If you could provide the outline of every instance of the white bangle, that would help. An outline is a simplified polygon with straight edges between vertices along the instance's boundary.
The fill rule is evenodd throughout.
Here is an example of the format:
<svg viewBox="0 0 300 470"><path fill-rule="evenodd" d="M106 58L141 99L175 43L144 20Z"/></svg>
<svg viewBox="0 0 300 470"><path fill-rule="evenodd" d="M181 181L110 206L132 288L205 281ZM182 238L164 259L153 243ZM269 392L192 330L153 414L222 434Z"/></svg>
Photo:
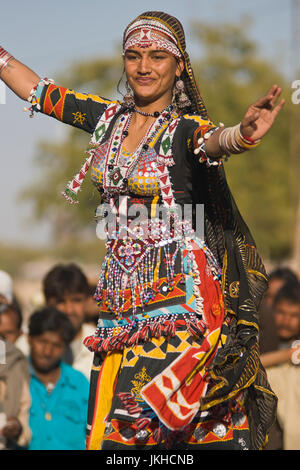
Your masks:
<svg viewBox="0 0 300 470"><path fill-rule="evenodd" d="M7 65L10 60L13 59L13 56L6 51L5 49L0 46L0 75L3 70Z"/></svg>
<svg viewBox="0 0 300 470"><path fill-rule="evenodd" d="M300 363L300 340L297 340L293 342L291 347L292 349L297 348L296 351L294 351L291 357L291 360L292 364L297 365L299 365Z"/></svg>

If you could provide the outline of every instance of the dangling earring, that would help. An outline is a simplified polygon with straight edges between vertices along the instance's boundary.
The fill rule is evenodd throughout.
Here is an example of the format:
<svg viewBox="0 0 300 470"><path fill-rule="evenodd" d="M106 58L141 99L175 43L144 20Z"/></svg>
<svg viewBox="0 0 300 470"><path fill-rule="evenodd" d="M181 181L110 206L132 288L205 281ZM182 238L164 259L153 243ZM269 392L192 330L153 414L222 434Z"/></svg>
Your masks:
<svg viewBox="0 0 300 470"><path fill-rule="evenodd" d="M129 108L133 108L135 105L133 94L131 89L129 85L127 79L125 84L126 90L126 94L125 94L123 103L124 105L125 106Z"/></svg>
<svg viewBox="0 0 300 470"><path fill-rule="evenodd" d="M177 104L178 108L182 109L191 105L191 103L186 93L185 92L185 87L184 82L180 79L178 80L177 80L175 84L175 88L174 92L175 96L178 95Z"/></svg>

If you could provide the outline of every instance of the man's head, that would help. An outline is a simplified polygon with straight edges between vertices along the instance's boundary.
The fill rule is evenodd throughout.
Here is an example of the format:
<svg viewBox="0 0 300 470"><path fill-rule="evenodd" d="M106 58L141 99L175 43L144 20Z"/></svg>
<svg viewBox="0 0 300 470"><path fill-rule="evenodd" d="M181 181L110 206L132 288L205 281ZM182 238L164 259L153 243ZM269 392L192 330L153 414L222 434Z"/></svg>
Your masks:
<svg viewBox="0 0 300 470"><path fill-rule="evenodd" d="M3 304L8 304L12 302L13 300L13 283L12 279L10 275L4 271L0 270L0 303Z"/></svg>
<svg viewBox="0 0 300 470"><path fill-rule="evenodd" d="M274 317L278 336L281 341L290 342L300 338L300 283L291 282L293 283L286 283L278 292L275 297L273 306L274 308Z"/></svg>
<svg viewBox="0 0 300 470"><path fill-rule="evenodd" d="M278 291L288 282L293 282L297 283L298 279L295 273L290 269L286 267L282 267L276 269L272 271L269 277L269 285L267 291L265 295L265 301L268 306L272 307L275 297Z"/></svg>
<svg viewBox="0 0 300 470"><path fill-rule="evenodd" d="M74 338L75 332L73 325L67 316L53 307L47 307L33 313L29 320L29 333L28 337L30 348L30 355L33 366L39 373L48 373L55 369L59 366L63 354L67 346Z"/></svg>
<svg viewBox="0 0 300 470"><path fill-rule="evenodd" d="M79 332L84 321L85 315L85 303L89 293L89 285L86 277L79 267L74 264L63 265L59 264L54 267L45 277L43 281L43 290L47 306L53 306L67 315L71 321L77 333Z"/></svg>
<svg viewBox="0 0 300 470"><path fill-rule="evenodd" d="M0 335L4 338L8 340L12 343L15 343L18 338L22 332L22 313L20 309L17 305L12 304L4 306L0 313Z"/></svg>

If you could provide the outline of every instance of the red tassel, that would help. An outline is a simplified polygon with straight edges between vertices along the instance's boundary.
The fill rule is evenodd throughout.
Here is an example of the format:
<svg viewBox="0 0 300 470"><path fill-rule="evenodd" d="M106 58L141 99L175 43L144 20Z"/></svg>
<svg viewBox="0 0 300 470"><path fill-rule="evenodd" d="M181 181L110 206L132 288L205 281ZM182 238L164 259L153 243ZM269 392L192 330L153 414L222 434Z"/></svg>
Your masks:
<svg viewBox="0 0 300 470"><path fill-rule="evenodd" d="M151 420L150 418L146 418L142 417L143 418L138 418L135 423L136 423L137 429L141 430L145 428L150 422L151 424Z"/></svg>
<svg viewBox="0 0 300 470"><path fill-rule="evenodd" d="M123 397L122 402L125 407L131 406L135 406L137 405L134 397L130 397L128 398L124 398Z"/></svg>
<svg viewBox="0 0 300 470"><path fill-rule="evenodd" d="M92 348L95 341L95 338L93 336L89 336L84 339L84 345L88 348Z"/></svg>
<svg viewBox="0 0 300 470"><path fill-rule="evenodd" d="M143 342L144 341L148 340L149 335L148 326L144 326L140 332L140 338Z"/></svg>
<svg viewBox="0 0 300 470"><path fill-rule="evenodd" d="M137 344L139 340L139 332L135 332L129 339L127 343L129 344L127 345L137 345Z"/></svg>
<svg viewBox="0 0 300 470"><path fill-rule="evenodd" d="M160 428L157 428L153 433L153 438L158 444L161 443L163 437L162 432Z"/></svg>
<svg viewBox="0 0 300 470"><path fill-rule="evenodd" d="M169 322L171 323L170 327L171 325L170 330L170 336L174 337L176 333L176 326L175 322Z"/></svg>
<svg viewBox="0 0 300 470"><path fill-rule="evenodd" d="M99 348L100 350L105 351L109 351L110 341L112 340L109 338L107 338L103 340L101 346Z"/></svg>
<svg viewBox="0 0 300 470"><path fill-rule="evenodd" d="M126 331L124 331L118 335L119 340L125 344L129 335L128 331L124 330Z"/></svg>
<svg viewBox="0 0 300 470"><path fill-rule="evenodd" d="M189 332L193 335L196 336L200 335L199 334L199 331L198 326L191 322L189 322L188 327Z"/></svg>
<svg viewBox="0 0 300 470"><path fill-rule="evenodd" d="M201 333L201 334L205 334L204 333L206 329L206 327L203 321L199 320L198 322L197 320L197 325Z"/></svg>
<svg viewBox="0 0 300 470"><path fill-rule="evenodd" d="M117 395L121 400L126 399L134 399L135 397L132 393L128 392L119 392Z"/></svg>
<svg viewBox="0 0 300 470"><path fill-rule="evenodd" d="M153 325L153 333L152 333L154 337L159 338L160 338L162 330L162 327L160 323L158 323Z"/></svg>
<svg viewBox="0 0 300 470"><path fill-rule="evenodd" d="M134 406L130 406L126 407L126 408L130 415L131 414L141 413L143 409L140 407L136 405Z"/></svg>

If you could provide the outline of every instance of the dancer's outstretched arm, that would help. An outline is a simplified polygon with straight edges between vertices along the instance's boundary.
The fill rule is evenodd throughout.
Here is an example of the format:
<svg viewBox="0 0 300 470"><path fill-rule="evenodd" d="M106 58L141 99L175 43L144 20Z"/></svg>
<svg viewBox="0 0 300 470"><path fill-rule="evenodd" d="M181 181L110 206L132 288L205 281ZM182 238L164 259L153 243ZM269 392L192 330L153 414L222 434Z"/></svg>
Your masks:
<svg viewBox="0 0 300 470"><path fill-rule="evenodd" d="M23 100L27 100L33 87L36 86L40 79L38 75L28 67L16 59L7 52L4 48L0 46L0 77L11 90L18 96Z"/></svg>

